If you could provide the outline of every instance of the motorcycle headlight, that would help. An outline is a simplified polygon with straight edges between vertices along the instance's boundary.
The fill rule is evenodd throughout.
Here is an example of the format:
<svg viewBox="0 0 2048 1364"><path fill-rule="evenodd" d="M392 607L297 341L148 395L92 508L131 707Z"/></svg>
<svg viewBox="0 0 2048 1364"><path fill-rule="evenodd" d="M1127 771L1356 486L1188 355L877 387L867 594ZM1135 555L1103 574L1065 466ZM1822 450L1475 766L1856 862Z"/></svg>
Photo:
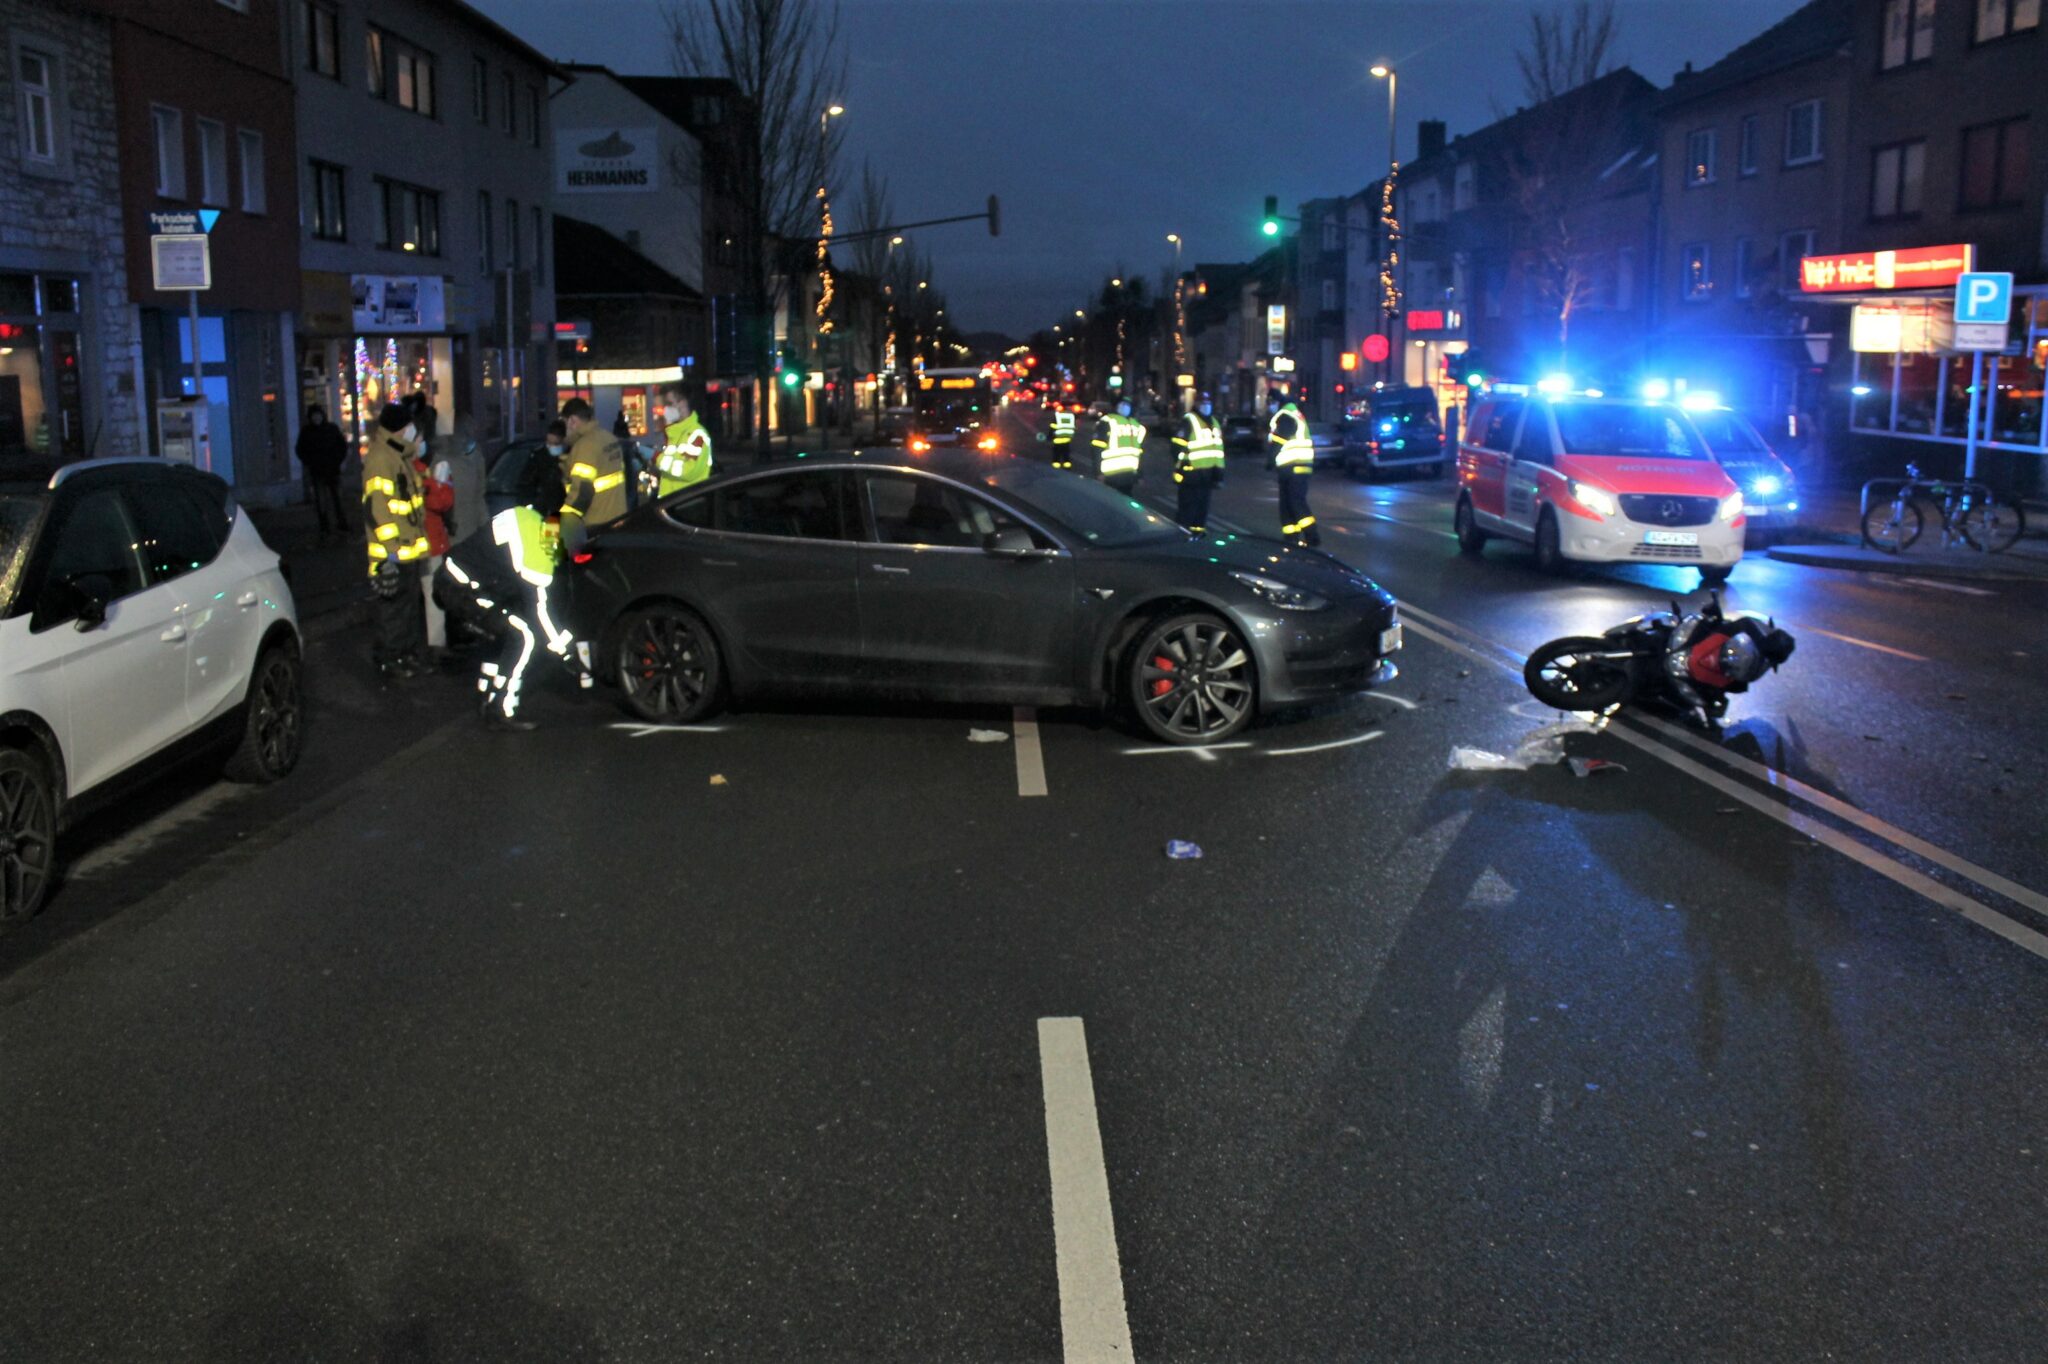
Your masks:
<svg viewBox="0 0 2048 1364"><path fill-rule="evenodd" d="M1718 518L1724 522L1731 522L1744 512L1744 503L1742 494L1738 491L1721 499L1718 510Z"/></svg>
<svg viewBox="0 0 2048 1364"><path fill-rule="evenodd" d="M1614 516L1619 514L1619 505L1614 496L1602 488L1575 480L1567 480L1568 494L1581 505L1602 516Z"/></svg>
<svg viewBox="0 0 2048 1364"><path fill-rule="evenodd" d="M1765 474L1755 479L1750 486L1750 492L1760 499L1767 499L1776 495L1783 489L1783 480L1774 474Z"/></svg>
<svg viewBox="0 0 2048 1364"><path fill-rule="evenodd" d="M1324 610L1330 603L1319 595L1266 576L1230 569L1230 576L1249 589L1262 600L1281 609L1300 611Z"/></svg>

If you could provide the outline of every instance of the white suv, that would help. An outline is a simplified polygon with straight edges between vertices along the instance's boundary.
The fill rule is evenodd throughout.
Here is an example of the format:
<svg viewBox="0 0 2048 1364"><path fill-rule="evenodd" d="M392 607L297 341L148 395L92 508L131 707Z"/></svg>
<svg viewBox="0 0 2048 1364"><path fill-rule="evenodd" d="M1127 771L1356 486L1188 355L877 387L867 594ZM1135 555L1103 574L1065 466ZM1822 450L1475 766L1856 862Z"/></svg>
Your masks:
<svg viewBox="0 0 2048 1364"><path fill-rule="evenodd" d="M67 822L175 763L207 752L226 753L226 774L237 780L274 781L296 765L303 730L298 619L280 563L216 477L159 459L95 460L64 466L42 481L14 479L0 466L0 931L37 911L53 879L56 834Z"/></svg>

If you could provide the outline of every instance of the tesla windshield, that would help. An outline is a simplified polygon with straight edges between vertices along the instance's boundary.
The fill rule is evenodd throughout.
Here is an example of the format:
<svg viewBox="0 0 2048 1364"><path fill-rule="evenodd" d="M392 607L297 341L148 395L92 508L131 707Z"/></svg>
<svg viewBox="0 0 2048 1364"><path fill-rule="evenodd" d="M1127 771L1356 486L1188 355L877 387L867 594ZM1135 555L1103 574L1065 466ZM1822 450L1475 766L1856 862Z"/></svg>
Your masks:
<svg viewBox="0 0 2048 1364"><path fill-rule="evenodd" d="M1092 480L1030 466L1017 466L992 474L987 481L1029 509L1058 524L1096 548L1113 548L1186 541L1189 533L1178 525L1127 496Z"/></svg>
<svg viewBox="0 0 2048 1364"><path fill-rule="evenodd" d="M1689 435L1679 413L1666 407L1613 404L1556 403L1553 408L1563 453L1574 456L1614 456L1693 460L1706 460L1707 454Z"/></svg>

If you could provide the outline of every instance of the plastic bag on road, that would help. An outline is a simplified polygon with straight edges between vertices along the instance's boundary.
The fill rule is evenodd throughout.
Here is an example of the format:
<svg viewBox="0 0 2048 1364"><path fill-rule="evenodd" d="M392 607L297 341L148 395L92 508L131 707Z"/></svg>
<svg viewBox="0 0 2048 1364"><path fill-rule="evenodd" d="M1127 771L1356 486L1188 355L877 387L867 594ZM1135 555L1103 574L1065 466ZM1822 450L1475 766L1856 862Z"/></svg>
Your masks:
<svg viewBox="0 0 2048 1364"><path fill-rule="evenodd" d="M970 742L979 743L997 743L1007 741L1010 736L1004 731L978 728L971 728L968 737Z"/></svg>
<svg viewBox="0 0 2048 1364"><path fill-rule="evenodd" d="M1571 719L1543 726L1524 735L1513 752L1505 755L1466 746L1455 747L1450 755L1449 767L1454 770L1481 771L1525 771L1537 767L1561 764L1567 759L1563 749L1564 736L1576 733L1600 733L1600 726L1582 719Z"/></svg>

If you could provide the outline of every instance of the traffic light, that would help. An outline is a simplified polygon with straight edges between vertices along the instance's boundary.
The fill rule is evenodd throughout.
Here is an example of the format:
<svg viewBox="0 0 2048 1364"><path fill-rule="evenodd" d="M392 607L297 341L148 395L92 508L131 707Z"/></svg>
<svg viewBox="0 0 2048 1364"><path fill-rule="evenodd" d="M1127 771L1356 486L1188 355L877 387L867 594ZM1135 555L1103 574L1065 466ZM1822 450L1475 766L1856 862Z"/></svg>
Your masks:
<svg viewBox="0 0 2048 1364"><path fill-rule="evenodd" d="M1453 374L1468 388L1476 389L1484 386L1489 380L1489 370L1484 360L1477 352L1469 351L1450 359Z"/></svg>
<svg viewBox="0 0 2048 1364"><path fill-rule="evenodd" d="M803 383L804 376L801 371L794 369L784 369L780 376L780 382L786 388L795 389Z"/></svg>
<svg viewBox="0 0 2048 1364"><path fill-rule="evenodd" d="M1277 196L1266 196L1264 203L1264 212L1262 226L1264 236L1275 237L1280 234L1281 224L1278 212L1278 203Z"/></svg>

